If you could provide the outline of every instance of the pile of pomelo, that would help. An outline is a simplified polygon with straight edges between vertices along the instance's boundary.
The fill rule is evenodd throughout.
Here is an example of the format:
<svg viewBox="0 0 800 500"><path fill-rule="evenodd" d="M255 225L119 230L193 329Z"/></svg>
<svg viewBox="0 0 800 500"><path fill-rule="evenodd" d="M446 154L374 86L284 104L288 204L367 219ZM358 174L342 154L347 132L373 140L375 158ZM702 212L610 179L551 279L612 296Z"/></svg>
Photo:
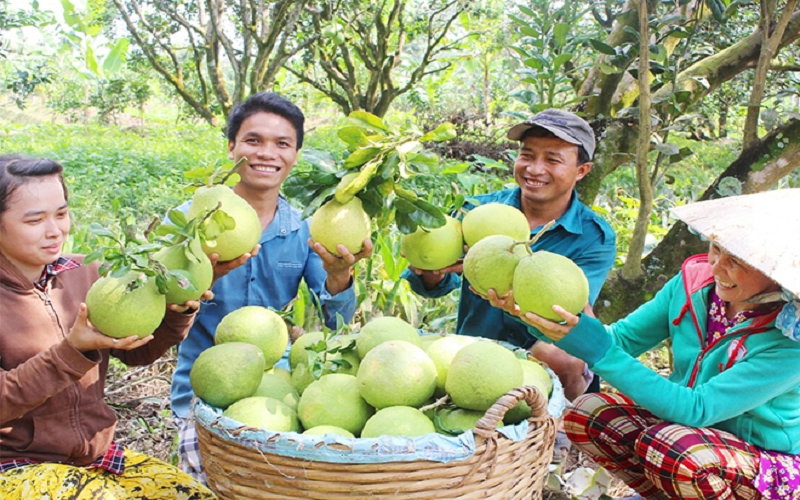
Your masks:
<svg viewBox="0 0 800 500"><path fill-rule="evenodd" d="M250 426L279 432L302 431L306 434L335 434L348 437L376 437L384 435L415 437L434 432L455 435L472 428L497 399L516 387L532 384L548 397L553 387L548 371L536 362L518 358L514 352L494 342L463 336L422 336L407 322L395 317L379 317L367 323L357 335L324 336L322 332L310 332L298 338L291 347L288 358L290 370L274 367L288 345L287 329L281 318L266 308L249 306L230 313L221 322L216 333L216 345L200 354L189 375L195 394L210 405L224 409L223 415ZM515 424L530 416L530 410L524 402L506 413L505 424ZM321 353L321 346L327 346L327 364L310 362ZM434 406L423 413L420 408ZM449 401L438 398L449 395Z"/></svg>

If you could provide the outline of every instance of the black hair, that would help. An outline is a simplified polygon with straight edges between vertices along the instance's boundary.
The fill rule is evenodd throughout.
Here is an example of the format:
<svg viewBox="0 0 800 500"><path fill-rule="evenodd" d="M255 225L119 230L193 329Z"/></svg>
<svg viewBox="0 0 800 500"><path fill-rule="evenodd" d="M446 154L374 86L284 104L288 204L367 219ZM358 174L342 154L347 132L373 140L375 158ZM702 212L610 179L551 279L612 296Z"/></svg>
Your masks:
<svg viewBox="0 0 800 500"><path fill-rule="evenodd" d="M537 126L526 129L525 131L520 139L521 142L530 137L548 137L559 138L554 133L547 129ZM580 165L591 162L592 160L585 148L581 145L576 145L578 149L577 165Z"/></svg>
<svg viewBox="0 0 800 500"><path fill-rule="evenodd" d="M274 114L282 117L291 123L296 132L297 139L296 150L301 149L304 137L304 115L300 108L290 101L273 92L261 92L251 96L245 101L236 105L231 112L228 118L227 137L231 143L235 143L237 135L243 121L250 116L261 112Z"/></svg>
<svg viewBox="0 0 800 500"><path fill-rule="evenodd" d="M34 179L40 179L48 176L55 175L61 183L63 189L65 200L68 199L68 191L63 178L63 167L58 163L52 160L31 158L19 155L0 155L0 216L9 208L8 204L11 197L18 188Z"/></svg>

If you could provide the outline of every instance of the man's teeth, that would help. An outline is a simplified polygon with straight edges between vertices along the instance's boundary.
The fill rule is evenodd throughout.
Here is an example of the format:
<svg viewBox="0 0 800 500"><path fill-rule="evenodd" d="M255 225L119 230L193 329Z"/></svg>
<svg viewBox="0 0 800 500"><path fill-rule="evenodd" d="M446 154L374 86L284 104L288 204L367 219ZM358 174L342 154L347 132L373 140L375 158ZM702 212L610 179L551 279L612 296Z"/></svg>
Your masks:
<svg viewBox="0 0 800 500"><path fill-rule="evenodd" d="M731 288L735 286L736 285L732 283L728 283L718 279L717 282L719 284L727 288Z"/></svg>
<svg viewBox="0 0 800 500"><path fill-rule="evenodd" d="M262 166L252 166L253 169L257 171L266 172L277 172L279 169L276 167Z"/></svg>
<svg viewBox="0 0 800 500"><path fill-rule="evenodd" d="M529 185L534 186L544 186L546 183L538 181L528 180L525 182Z"/></svg>

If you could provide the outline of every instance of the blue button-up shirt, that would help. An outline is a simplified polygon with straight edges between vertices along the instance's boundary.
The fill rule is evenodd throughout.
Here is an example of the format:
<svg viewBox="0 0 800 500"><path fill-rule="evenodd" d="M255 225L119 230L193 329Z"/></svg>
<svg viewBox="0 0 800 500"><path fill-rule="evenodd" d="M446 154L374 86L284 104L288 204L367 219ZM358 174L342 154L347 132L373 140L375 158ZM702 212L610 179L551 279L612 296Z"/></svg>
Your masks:
<svg viewBox="0 0 800 500"><path fill-rule="evenodd" d="M544 250L568 257L581 267L589 282L589 302L594 303L616 258L616 236L609 224L577 199L577 192L573 190L572 199L565 213L557 220L555 225L532 246L532 250ZM421 278L409 270L405 270L402 277L408 280L412 290L424 297L441 297L461 286L461 296L458 307L456 333L506 341L518 346L527 348L536 340L528 331L528 326L500 310L469 290L469 283L467 279L453 273L448 274L437 286L430 290L426 290ZM521 210L521 191L519 187L474 197L483 204L495 202L513 206ZM540 231L540 227L530 232L532 236Z"/></svg>
<svg viewBox="0 0 800 500"><path fill-rule="evenodd" d="M336 328L336 314L340 313L345 321L349 322L355 312L356 300L352 284L348 289L334 296L325 289L326 274L320 256L308 247L310 219L302 220L299 211L291 207L284 197L280 196L275 217L262 234L260 240L261 248L258 254L217 281L212 288L214 300L202 303L188 336L179 346L177 367L173 377L171 392L171 408L179 417L188 418L193 393L189 379L191 367L201 352L214 345L214 335L217 325L225 315L244 306L255 305L281 309L297 296L301 278L305 280L311 290L319 297L325 316L326 326ZM178 208L186 213L190 204L186 204Z"/></svg>

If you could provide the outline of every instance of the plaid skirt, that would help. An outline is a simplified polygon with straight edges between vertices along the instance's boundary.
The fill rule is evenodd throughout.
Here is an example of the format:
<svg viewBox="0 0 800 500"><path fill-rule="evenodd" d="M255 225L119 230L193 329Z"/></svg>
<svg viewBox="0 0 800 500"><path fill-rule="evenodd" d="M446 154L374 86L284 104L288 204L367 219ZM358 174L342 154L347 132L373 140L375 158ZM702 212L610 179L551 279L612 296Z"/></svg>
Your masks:
<svg viewBox="0 0 800 500"><path fill-rule="evenodd" d="M208 488L175 467L153 457L125 449L125 466L122 473L116 474L96 467L80 467L56 463L41 463L17 467L0 474L0 498L7 500L28 500L32 499L77 500L115 499L138 500L213 500L217 498Z"/></svg>
<svg viewBox="0 0 800 500"><path fill-rule="evenodd" d="M574 406L565 417L564 427L572 443L644 497L653 500L685 499L690 500L779 500L800 499L800 460L795 456L760 450L732 434L712 428L694 428L665 422L621 394L588 394L576 399Z"/></svg>

